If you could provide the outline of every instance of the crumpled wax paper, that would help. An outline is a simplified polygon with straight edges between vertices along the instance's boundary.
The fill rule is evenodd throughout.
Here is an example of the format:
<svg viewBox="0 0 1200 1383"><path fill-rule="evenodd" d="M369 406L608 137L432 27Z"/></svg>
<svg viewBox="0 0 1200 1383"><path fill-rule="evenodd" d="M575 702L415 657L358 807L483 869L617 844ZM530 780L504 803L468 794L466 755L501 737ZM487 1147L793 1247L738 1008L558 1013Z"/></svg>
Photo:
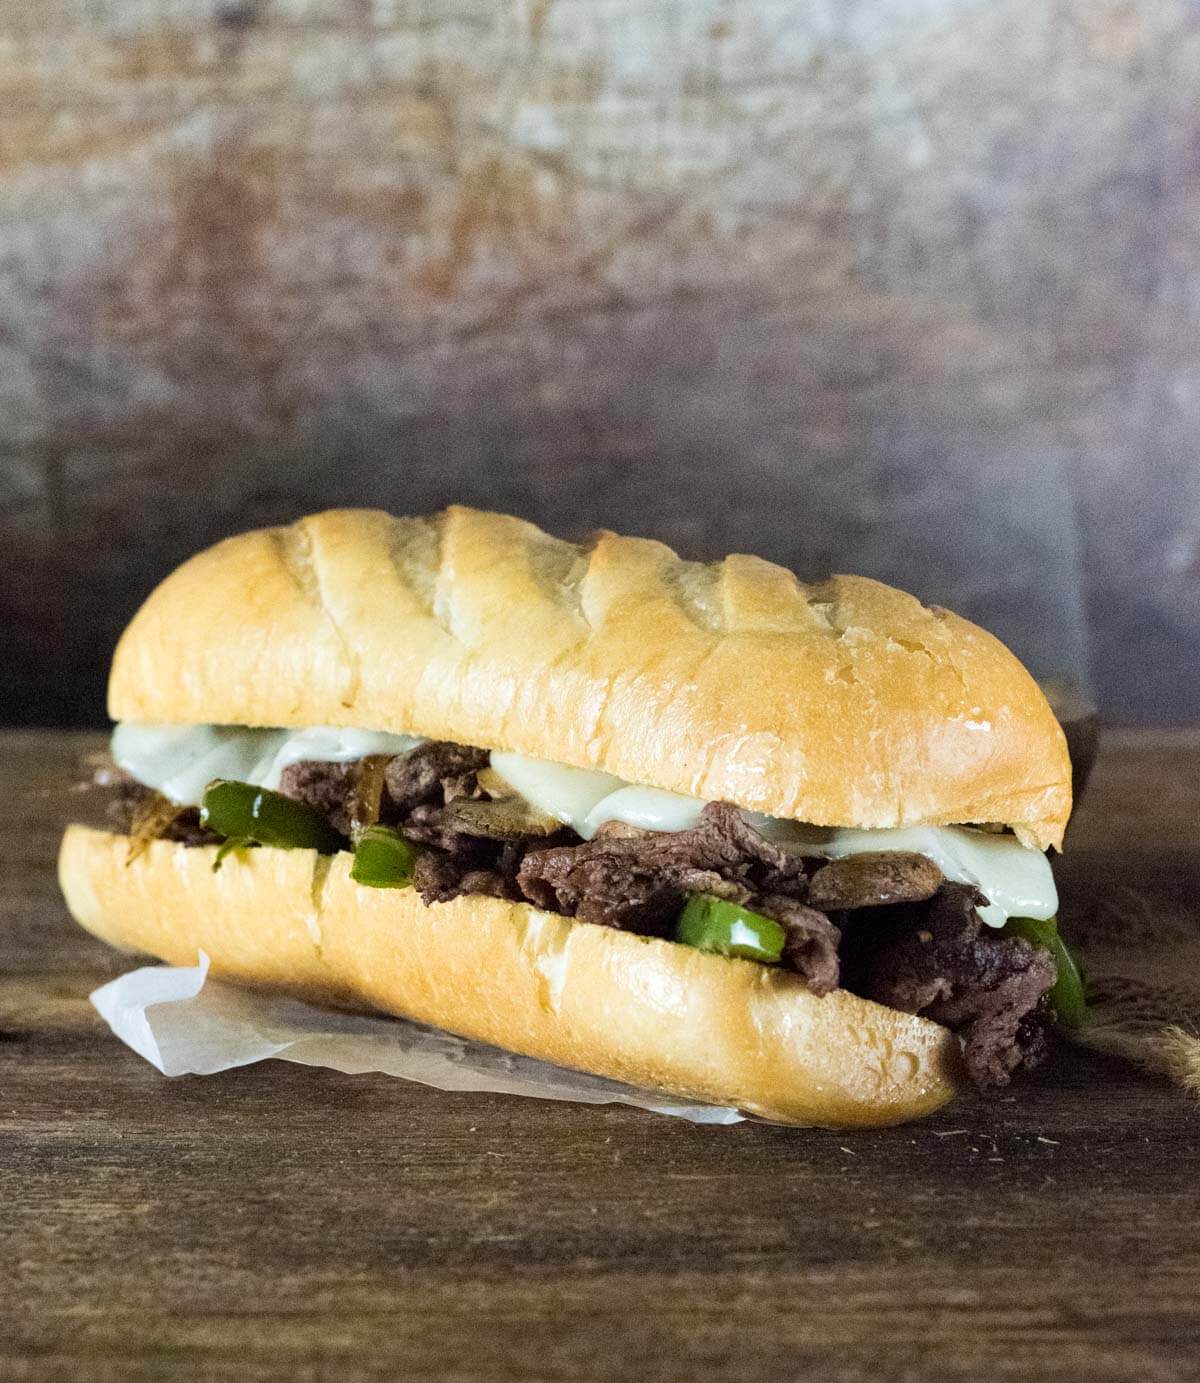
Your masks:
<svg viewBox="0 0 1200 1383"><path fill-rule="evenodd" d="M195 967L152 965L130 972L92 992L91 1002L117 1037L167 1076L205 1075L274 1058L351 1073L379 1072L444 1090L489 1092L593 1104L620 1103L702 1124L732 1124L744 1118L737 1110L683 1101L517 1055L406 1020L341 1013L282 996L239 987L208 978L209 959L202 951Z"/></svg>

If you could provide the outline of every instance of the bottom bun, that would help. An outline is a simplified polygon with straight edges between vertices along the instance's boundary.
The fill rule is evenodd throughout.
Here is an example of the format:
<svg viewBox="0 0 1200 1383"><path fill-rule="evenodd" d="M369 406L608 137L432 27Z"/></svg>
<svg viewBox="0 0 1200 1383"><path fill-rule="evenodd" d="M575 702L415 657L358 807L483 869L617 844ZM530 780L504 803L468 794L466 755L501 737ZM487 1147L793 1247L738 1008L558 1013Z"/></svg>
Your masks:
<svg viewBox="0 0 1200 1383"><path fill-rule="evenodd" d="M350 856L259 848L232 853L214 873L215 849L156 841L127 865L128 838L72 825L58 857L60 883L72 914L85 928L117 947L145 952L174 964L192 964L203 949L217 978L285 989L313 1000L382 1010L532 1057L691 1099L732 1106L773 1121L833 1127L888 1125L926 1115L953 1097L959 1071L958 1041L943 1027L840 991L818 998L793 973L541 912L530 906L479 895L426 907L415 891L365 888L349 879Z"/></svg>

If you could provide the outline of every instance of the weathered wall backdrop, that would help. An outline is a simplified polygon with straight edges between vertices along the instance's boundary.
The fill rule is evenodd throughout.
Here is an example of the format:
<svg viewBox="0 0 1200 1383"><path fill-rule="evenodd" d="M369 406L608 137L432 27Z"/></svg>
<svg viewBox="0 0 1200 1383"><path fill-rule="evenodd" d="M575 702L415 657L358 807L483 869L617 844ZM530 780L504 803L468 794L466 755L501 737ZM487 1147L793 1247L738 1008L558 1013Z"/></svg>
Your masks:
<svg viewBox="0 0 1200 1383"><path fill-rule="evenodd" d="M0 0L0 720L97 718L111 640L152 582L189 550L227 531L335 502L422 509L456 498L514 508L571 536L602 523L662 535L696 556L749 547L811 572L854 564L966 589L965 603L1003 632L1052 628L1041 586L1082 567L1099 696L1114 718L1189 719L1200 712L1200 4L1178 0L669 0Z"/></svg>

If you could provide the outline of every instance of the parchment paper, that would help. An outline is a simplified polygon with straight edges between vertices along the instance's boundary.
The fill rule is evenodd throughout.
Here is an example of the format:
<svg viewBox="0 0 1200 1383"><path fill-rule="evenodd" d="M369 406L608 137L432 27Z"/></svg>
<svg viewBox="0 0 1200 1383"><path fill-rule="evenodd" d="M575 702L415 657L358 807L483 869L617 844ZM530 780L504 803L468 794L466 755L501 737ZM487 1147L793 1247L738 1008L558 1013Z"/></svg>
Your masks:
<svg viewBox="0 0 1200 1383"><path fill-rule="evenodd" d="M737 1110L682 1101L516 1055L408 1021L347 1014L208 979L208 958L201 952L196 967L146 966L96 989L90 999L117 1037L167 1076L206 1075L272 1058L326 1067L349 1074L379 1072L449 1091L480 1091L595 1104L621 1103L701 1124L733 1124L745 1118ZM1085 1027L1065 1034L1078 1045L1129 1060L1200 1097L1200 942L1191 923L1167 917L1144 919L1139 944L1131 946L1128 917L1120 918L1116 930L1107 930L1103 917L1070 938L1088 973L1089 1015Z"/></svg>
<svg viewBox="0 0 1200 1383"><path fill-rule="evenodd" d="M201 952L196 967L148 966L131 972L95 990L90 1000L117 1037L167 1076L206 1075L274 1058L351 1073L378 1072L449 1091L481 1091L593 1104L620 1103L702 1124L733 1124L744 1118L736 1109L685 1102L512 1054L405 1020L344 1014L280 996L228 985L208 978L209 958Z"/></svg>

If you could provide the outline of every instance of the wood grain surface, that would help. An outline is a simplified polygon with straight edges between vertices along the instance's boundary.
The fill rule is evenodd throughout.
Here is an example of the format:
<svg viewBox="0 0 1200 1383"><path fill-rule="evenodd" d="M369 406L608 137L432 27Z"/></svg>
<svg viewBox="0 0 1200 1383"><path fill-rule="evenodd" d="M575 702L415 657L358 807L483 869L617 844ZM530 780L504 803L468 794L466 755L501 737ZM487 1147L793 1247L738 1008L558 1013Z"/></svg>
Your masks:
<svg viewBox="0 0 1200 1383"><path fill-rule="evenodd" d="M1049 594L1082 571L1101 702L1111 717L1182 722L1200 717L1200 360L1195 265L1200 254L1200 9L1194 0L820 0L452 0L0 0L0 624L0 721L99 723L104 672L116 634L153 583L193 549L232 530L337 503L374 503L408 513L459 500L515 510L572 538L599 524L666 538L694 557L753 550L814 576L845 565L887 575L981 618L1031 657L1066 640Z"/></svg>
<svg viewBox="0 0 1200 1383"><path fill-rule="evenodd" d="M1038 1077L995 1102L967 1096L927 1123L888 1132L841 1134L750 1125L708 1130L631 1111L432 1092L381 1077L349 1077L272 1062L215 1077L168 1082L109 1036L85 1001L90 988L129 965L71 925L56 894L51 865L62 818L79 804L59 790L87 737L8 732L0 744L0 1379L129 1383L138 1380L613 1380L1064 1380L1163 1383L1200 1377L1200 1263L1195 1176L1200 1111L1177 1092L1116 1066L1064 1052ZM1117 885L1200 916L1200 736L1137 737L1107 743L1062 869L1064 890L1078 919L1097 895Z"/></svg>

